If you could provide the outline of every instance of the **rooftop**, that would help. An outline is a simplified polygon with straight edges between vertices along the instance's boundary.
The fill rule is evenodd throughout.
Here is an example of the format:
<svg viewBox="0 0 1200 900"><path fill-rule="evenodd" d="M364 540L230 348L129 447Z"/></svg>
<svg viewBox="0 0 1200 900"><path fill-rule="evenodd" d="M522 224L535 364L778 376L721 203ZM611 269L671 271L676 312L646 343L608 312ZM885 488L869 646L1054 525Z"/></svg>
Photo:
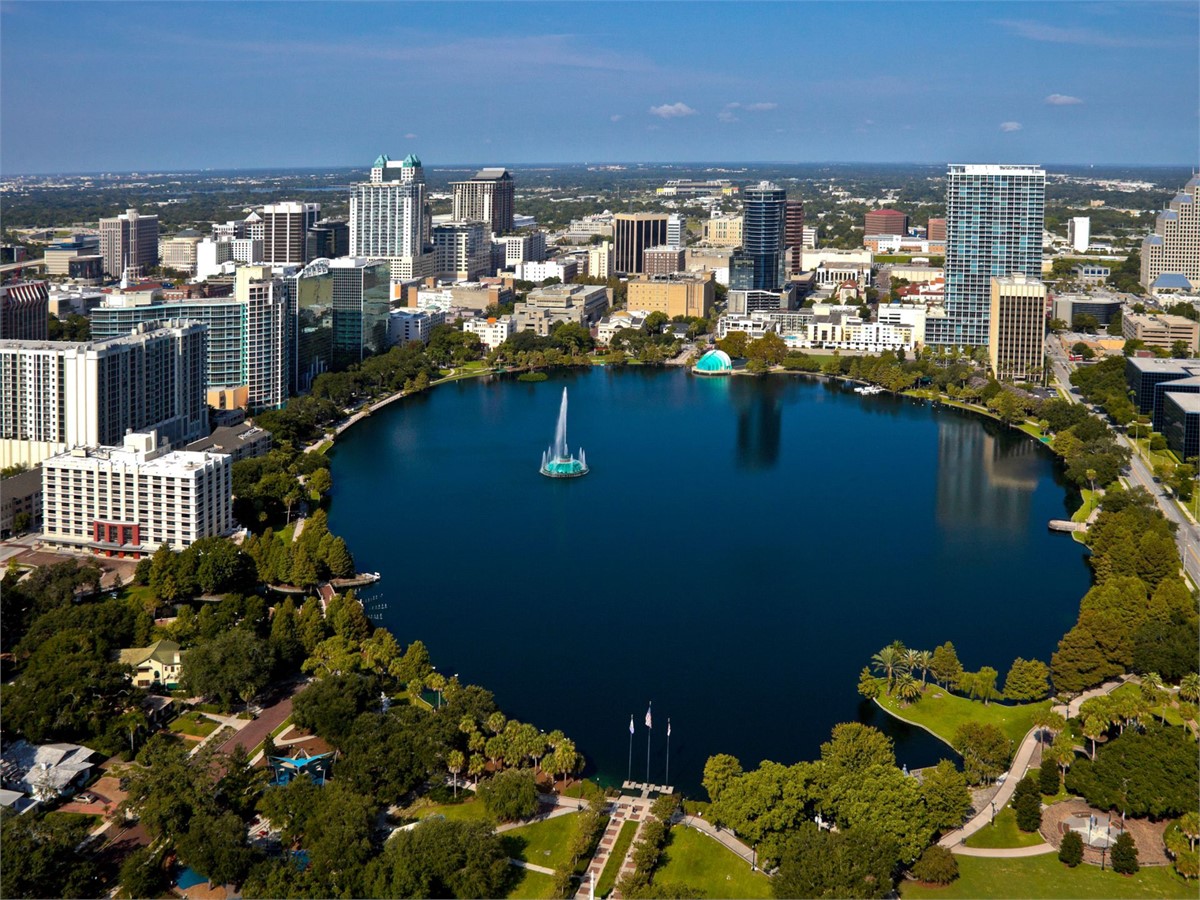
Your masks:
<svg viewBox="0 0 1200 900"><path fill-rule="evenodd" d="M1183 412L1191 414L1200 414L1200 393L1166 392L1164 396L1164 403L1171 403L1177 405Z"/></svg>

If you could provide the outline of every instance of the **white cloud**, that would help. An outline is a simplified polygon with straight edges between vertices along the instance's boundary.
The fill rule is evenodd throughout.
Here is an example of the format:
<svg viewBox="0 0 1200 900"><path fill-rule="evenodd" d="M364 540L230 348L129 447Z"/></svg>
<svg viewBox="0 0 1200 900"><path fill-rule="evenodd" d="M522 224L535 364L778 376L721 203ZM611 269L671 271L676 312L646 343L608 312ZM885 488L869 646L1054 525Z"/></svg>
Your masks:
<svg viewBox="0 0 1200 900"><path fill-rule="evenodd" d="M763 111L769 111L777 108L778 104L773 102L757 102L746 105L745 110L756 112Z"/></svg>
<svg viewBox="0 0 1200 900"><path fill-rule="evenodd" d="M610 116L610 121L615 123L621 121L624 115L619 114L614 114Z"/></svg>
<svg viewBox="0 0 1200 900"><path fill-rule="evenodd" d="M1015 121L1007 121L1001 123L999 127L1002 132L1014 132L1022 130L1022 124Z"/></svg>
<svg viewBox="0 0 1200 900"><path fill-rule="evenodd" d="M1044 103L1051 105L1072 105L1081 104L1085 101L1077 97L1055 93L1046 97Z"/></svg>
<svg viewBox="0 0 1200 900"><path fill-rule="evenodd" d="M649 108L650 114L666 119L690 116L697 114L696 110L681 102L677 102L673 104L664 104L657 106L653 106Z"/></svg>
<svg viewBox="0 0 1200 900"><path fill-rule="evenodd" d="M717 118L724 123L734 123L739 121L739 118L734 114L733 110L740 108L742 104L735 102L726 104L724 108L718 113Z"/></svg>
<svg viewBox="0 0 1200 900"><path fill-rule="evenodd" d="M1156 47L1171 46L1172 42L1158 39L1133 37L1125 34L1117 34L1084 27L1060 27L1029 20L1000 20L995 23L1003 27L1017 36L1033 41L1099 47Z"/></svg>
<svg viewBox="0 0 1200 900"><path fill-rule="evenodd" d="M408 140L412 140L417 139L418 135L412 132L404 134L404 138Z"/></svg>

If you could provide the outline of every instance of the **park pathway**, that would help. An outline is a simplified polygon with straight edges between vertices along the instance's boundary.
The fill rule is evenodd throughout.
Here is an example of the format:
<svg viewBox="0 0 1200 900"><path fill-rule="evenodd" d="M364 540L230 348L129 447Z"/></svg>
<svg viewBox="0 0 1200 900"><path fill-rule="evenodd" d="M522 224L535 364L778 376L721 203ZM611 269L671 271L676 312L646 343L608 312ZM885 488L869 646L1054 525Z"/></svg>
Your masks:
<svg viewBox="0 0 1200 900"><path fill-rule="evenodd" d="M959 829L948 833L941 838L939 845L962 855L994 857L1028 856L1051 852L1055 849L1046 843L1026 848L1017 848L1022 852L1016 853L1010 848L965 848L965 841L974 834L990 823L994 814L993 809L985 807ZM1003 809L1011 798L1019 782L1024 776L1038 745L1039 728L1035 727L1027 733L1017 751L1004 783L1000 787L990 805L996 811ZM1052 709L1067 718L1077 716L1082 703L1093 697L1106 695L1131 679L1129 675L1107 683L1085 692L1065 705L1055 705Z"/></svg>

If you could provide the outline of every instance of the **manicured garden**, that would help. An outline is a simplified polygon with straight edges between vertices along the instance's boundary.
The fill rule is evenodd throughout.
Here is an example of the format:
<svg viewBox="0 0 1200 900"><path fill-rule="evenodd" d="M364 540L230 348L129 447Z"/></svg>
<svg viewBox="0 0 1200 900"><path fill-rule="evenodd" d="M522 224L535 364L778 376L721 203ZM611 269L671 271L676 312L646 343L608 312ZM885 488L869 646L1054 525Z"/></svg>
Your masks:
<svg viewBox="0 0 1200 900"><path fill-rule="evenodd" d="M1014 743L1014 750L1033 726L1032 720L1039 712L1049 708L1050 700L1016 705L1007 705L994 702L987 704L955 695L935 685L929 685L919 701L906 706L893 696L880 695L876 701L884 710L912 723L925 727L946 743L951 744L957 729L966 722L997 725Z"/></svg>
<svg viewBox="0 0 1200 900"><path fill-rule="evenodd" d="M1059 862L1055 853L1030 857L1016 858L988 858L956 856L961 877L946 887L925 886L914 882L901 882L900 897L910 900L922 898L987 900L993 898L1109 898L1116 900L1130 898L1196 898L1196 886L1190 885L1169 866L1146 867L1130 877L1085 864L1072 869Z"/></svg>
<svg viewBox="0 0 1200 900"><path fill-rule="evenodd" d="M709 836L691 828L676 826L672 831L672 840L665 850L664 859L654 874L655 885L682 884L703 891L703 896L715 900L727 898L767 898L771 896L770 880L760 872L752 872L748 863Z"/></svg>
<svg viewBox="0 0 1200 900"><path fill-rule="evenodd" d="M506 896L510 900L547 900L554 897L554 877L525 869L514 869L520 876Z"/></svg>
<svg viewBox="0 0 1200 900"><path fill-rule="evenodd" d="M173 732L200 738L206 737L219 727L219 723L196 711L191 711L181 715L168 724L168 729Z"/></svg>
<svg viewBox="0 0 1200 900"><path fill-rule="evenodd" d="M620 874L621 866L637 831L638 823L627 820L622 826L603 870L595 888L596 897L602 897L608 894L613 889Z"/></svg>
<svg viewBox="0 0 1200 900"><path fill-rule="evenodd" d="M1026 833L1018 830L1015 812L1011 807L1006 807L997 813L994 823L985 826L966 840L966 846L974 848L1014 848L1034 846L1045 842L1039 832Z"/></svg>
<svg viewBox="0 0 1200 900"><path fill-rule="evenodd" d="M424 819L432 816L439 815L450 821L482 821L491 822L492 818L481 801L472 797L460 803L426 804L411 807L405 811L407 815L420 819Z"/></svg>

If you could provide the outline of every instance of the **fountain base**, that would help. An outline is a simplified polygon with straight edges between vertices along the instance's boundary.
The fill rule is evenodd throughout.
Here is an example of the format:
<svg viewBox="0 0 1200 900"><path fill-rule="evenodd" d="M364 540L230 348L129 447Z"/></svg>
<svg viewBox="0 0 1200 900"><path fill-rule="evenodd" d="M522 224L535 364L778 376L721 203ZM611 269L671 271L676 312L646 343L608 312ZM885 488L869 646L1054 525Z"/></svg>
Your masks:
<svg viewBox="0 0 1200 900"><path fill-rule="evenodd" d="M577 460L573 456L564 458L553 458L544 462L540 468L540 473L546 477L557 478L572 478L581 477L590 471L586 464L581 460Z"/></svg>

